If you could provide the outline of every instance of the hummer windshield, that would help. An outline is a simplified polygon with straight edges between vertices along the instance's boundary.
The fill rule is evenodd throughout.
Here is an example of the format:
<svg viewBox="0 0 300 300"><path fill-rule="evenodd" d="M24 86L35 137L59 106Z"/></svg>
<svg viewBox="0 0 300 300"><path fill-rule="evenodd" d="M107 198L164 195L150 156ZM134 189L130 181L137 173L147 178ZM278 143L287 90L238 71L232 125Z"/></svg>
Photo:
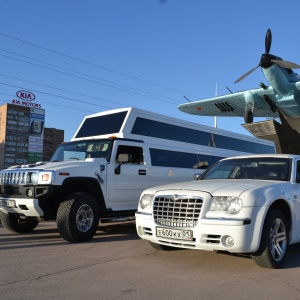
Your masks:
<svg viewBox="0 0 300 300"><path fill-rule="evenodd" d="M112 140L108 139L95 140L89 140L70 142L62 144L57 148L50 161L53 162L62 161L83 160L87 158L104 158L108 160L110 159L111 145Z"/></svg>

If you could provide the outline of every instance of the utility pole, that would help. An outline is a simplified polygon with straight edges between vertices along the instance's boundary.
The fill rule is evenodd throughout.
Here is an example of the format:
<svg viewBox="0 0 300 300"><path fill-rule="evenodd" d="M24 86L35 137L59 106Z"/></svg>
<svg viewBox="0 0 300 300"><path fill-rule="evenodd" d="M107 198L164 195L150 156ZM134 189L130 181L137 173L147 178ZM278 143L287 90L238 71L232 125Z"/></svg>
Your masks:
<svg viewBox="0 0 300 300"><path fill-rule="evenodd" d="M214 127L217 128L217 116L215 116L214 121ZM217 87L218 89L217 83L216 81L216 88L215 93L215 97L217 97L218 92Z"/></svg>

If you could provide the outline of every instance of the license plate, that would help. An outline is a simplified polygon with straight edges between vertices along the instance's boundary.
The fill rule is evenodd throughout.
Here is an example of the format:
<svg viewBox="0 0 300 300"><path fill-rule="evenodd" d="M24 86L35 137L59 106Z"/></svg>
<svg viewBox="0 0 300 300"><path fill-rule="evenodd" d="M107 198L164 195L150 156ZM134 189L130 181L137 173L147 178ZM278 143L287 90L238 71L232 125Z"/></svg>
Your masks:
<svg viewBox="0 0 300 300"><path fill-rule="evenodd" d="M192 230L186 230L172 229L166 228L156 227L156 236L159 237L169 238L173 239L188 240L192 240L193 238L193 234Z"/></svg>

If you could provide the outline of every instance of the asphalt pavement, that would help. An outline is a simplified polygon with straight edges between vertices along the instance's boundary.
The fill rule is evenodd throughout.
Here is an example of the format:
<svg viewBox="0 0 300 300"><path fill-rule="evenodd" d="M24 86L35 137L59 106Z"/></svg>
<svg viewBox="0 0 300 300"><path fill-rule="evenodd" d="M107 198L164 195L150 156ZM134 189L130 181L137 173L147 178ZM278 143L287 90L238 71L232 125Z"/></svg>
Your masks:
<svg viewBox="0 0 300 300"><path fill-rule="evenodd" d="M106 224L100 226L94 239L87 243L75 244L69 243L60 238L54 222L43 222L30 234L19 235L8 232L0 225L0 300L13 299L73 299L211 299L300 299L300 245L291 246L284 268L277 270L266 269L256 266L250 257L246 256L194 250L159 251L152 248L148 242L142 240L137 236L134 222L130 222Z"/></svg>

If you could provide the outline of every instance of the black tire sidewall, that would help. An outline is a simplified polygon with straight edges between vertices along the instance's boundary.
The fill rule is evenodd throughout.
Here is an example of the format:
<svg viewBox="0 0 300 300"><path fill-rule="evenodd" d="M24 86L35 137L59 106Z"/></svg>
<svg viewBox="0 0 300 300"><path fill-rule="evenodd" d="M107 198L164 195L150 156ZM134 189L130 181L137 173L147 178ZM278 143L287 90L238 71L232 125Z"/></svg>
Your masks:
<svg viewBox="0 0 300 300"><path fill-rule="evenodd" d="M261 238L261 243L259 249L254 256L257 264L263 267L274 268L280 268L283 264L287 255L288 250L289 246L289 231L287 226L287 222L283 214L278 210L273 209L268 212L264 225ZM270 244L271 243L270 238L270 234L271 228L274 222L277 218L281 219L285 226L287 238L287 244L284 256L280 261L276 261L273 257L271 253Z"/></svg>
<svg viewBox="0 0 300 300"><path fill-rule="evenodd" d="M7 214L0 211L0 217L2 225L4 228L12 232L19 233L28 233L33 231L37 226L39 222L40 221L32 220L20 219L17 215Z"/></svg>
<svg viewBox="0 0 300 300"><path fill-rule="evenodd" d="M96 201L93 196L88 193L74 193L67 197L64 202L60 206L57 215L57 223L59 232L64 239L71 242L83 242L92 239L96 232L98 227L99 221L99 207ZM76 215L79 209L83 205L88 205L92 209L93 213L93 219L91 227L85 232L80 231L77 227L76 220Z"/></svg>

